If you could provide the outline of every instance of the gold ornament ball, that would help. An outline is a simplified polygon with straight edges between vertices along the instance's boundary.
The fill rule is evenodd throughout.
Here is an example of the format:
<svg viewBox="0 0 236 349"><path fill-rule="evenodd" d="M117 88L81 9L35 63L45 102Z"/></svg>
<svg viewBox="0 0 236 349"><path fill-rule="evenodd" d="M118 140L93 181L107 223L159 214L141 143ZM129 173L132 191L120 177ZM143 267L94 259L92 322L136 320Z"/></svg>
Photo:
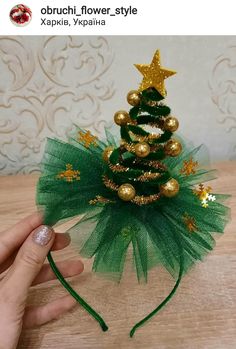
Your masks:
<svg viewBox="0 0 236 349"><path fill-rule="evenodd" d="M129 113L123 110L119 110L121 111L117 111L114 116L114 120L117 125L122 126L126 125L130 120L130 118Z"/></svg>
<svg viewBox="0 0 236 349"><path fill-rule="evenodd" d="M164 150L166 155L168 155L172 157L178 156L181 152L182 150L182 146L180 142L174 139L170 139L164 146Z"/></svg>
<svg viewBox="0 0 236 349"><path fill-rule="evenodd" d="M110 146L109 146L106 148L105 149L103 153L103 157L102 155L104 161L107 162L108 162L111 155L114 149L114 147Z"/></svg>
<svg viewBox="0 0 236 349"><path fill-rule="evenodd" d="M178 119L174 117L170 116L166 118L164 122L164 129L167 131L174 132L178 129L179 125Z"/></svg>
<svg viewBox="0 0 236 349"><path fill-rule="evenodd" d="M162 194L166 197L170 198L176 196L178 194L179 190L179 183L173 178L169 180L169 181L162 185L160 187L161 194Z"/></svg>
<svg viewBox="0 0 236 349"><path fill-rule="evenodd" d="M127 183L128 184L123 184L119 187L118 192L118 197L124 201L130 201L135 198L136 193L135 189L131 184Z"/></svg>
<svg viewBox="0 0 236 349"><path fill-rule="evenodd" d="M132 91L128 92L127 96L127 100L130 105L134 106L138 106L140 104L141 98L139 92L135 90L130 90Z"/></svg>
<svg viewBox="0 0 236 349"><path fill-rule="evenodd" d="M150 151L150 147L148 143L144 142L140 142L135 145L135 152L136 156L140 157L141 158L147 157L149 155Z"/></svg>

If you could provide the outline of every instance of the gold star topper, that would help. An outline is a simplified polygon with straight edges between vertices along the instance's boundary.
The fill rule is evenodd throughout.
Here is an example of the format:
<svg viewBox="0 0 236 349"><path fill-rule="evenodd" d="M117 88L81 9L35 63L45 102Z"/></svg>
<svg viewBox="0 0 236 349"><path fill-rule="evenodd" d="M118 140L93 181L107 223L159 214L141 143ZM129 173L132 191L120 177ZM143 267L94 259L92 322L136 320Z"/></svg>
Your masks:
<svg viewBox="0 0 236 349"><path fill-rule="evenodd" d="M166 92L164 82L165 79L175 74L176 74L176 72L171 70L166 69L162 67L161 68L160 57L160 52L158 49L155 53L153 58L151 64L147 65L148 64L135 64L135 66L141 73L144 77L141 84L140 83L139 92L141 92L147 88L154 87L164 98L166 94Z"/></svg>

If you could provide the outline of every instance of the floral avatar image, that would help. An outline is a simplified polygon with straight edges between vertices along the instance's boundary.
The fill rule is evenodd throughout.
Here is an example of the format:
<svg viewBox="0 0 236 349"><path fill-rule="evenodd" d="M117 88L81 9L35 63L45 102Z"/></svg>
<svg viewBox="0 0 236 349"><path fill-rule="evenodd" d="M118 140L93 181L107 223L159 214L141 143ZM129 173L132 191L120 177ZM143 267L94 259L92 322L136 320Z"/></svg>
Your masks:
<svg viewBox="0 0 236 349"><path fill-rule="evenodd" d="M22 4L18 4L12 8L10 12L10 16L11 22L17 26L24 26L29 24L32 18L32 11L26 5Z"/></svg>

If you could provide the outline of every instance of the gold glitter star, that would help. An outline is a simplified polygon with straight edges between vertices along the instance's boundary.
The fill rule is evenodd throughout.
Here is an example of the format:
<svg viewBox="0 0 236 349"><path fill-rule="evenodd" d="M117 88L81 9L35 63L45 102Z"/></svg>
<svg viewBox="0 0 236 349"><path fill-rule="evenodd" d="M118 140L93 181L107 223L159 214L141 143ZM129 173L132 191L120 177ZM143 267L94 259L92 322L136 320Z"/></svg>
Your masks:
<svg viewBox="0 0 236 349"><path fill-rule="evenodd" d="M183 165L183 166L180 171L180 173L185 174L187 176L192 175L190 174L195 174L196 172L196 168L198 165L198 161L194 162L192 158L188 159L190 160L184 160Z"/></svg>
<svg viewBox="0 0 236 349"><path fill-rule="evenodd" d="M76 170L73 170L73 166L71 164L67 164L66 166L66 170L59 173L57 176L58 179L65 179L65 181L70 182L72 182L76 180L79 181L80 179L80 171Z"/></svg>
<svg viewBox="0 0 236 349"><path fill-rule="evenodd" d="M148 64L135 64L135 67L141 72L144 77L141 84L140 83L139 92L140 92L148 88L153 87L164 97L165 97L166 93L164 82L164 78L165 79L175 74L177 72L170 70L166 69L162 67L161 68L160 57L160 53L158 49L155 53L153 58L151 64L147 65Z"/></svg>
<svg viewBox="0 0 236 349"><path fill-rule="evenodd" d="M189 216L186 212L183 216L183 220L186 226L190 233L191 232L195 232L197 229L196 222L194 218L194 217Z"/></svg>
<svg viewBox="0 0 236 349"><path fill-rule="evenodd" d="M97 140L98 138L96 136L92 135L90 131L86 131L85 133L81 131L79 131L78 140L83 143L86 148L89 148L92 143L93 146L97 146Z"/></svg>

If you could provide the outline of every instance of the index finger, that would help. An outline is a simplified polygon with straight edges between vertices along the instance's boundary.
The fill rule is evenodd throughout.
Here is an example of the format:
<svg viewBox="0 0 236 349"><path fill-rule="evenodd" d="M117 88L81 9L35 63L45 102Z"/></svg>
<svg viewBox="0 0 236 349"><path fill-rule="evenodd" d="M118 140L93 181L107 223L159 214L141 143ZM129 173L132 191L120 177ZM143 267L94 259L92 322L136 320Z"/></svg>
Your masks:
<svg viewBox="0 0 236 349"><path fill-rule="evenodd" d="M41 213L40 212L36 212L31 215L26 217L22 220L9 229L0 234L0 264L4 262L17 248L19 248L31 232L36 228L41 225L43 221L43 217Z"/></svg>

